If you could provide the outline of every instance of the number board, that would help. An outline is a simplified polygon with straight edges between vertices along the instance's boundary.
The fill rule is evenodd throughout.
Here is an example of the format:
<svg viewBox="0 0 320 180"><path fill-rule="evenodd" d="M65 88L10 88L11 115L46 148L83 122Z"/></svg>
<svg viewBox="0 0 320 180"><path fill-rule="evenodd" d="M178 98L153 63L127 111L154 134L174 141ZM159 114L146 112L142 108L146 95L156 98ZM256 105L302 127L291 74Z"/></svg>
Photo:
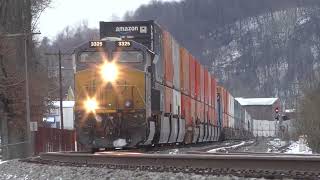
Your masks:
<svg viewBox="0 0 320 180"><path fill-rule="evenodd" d="M89 41L89 46L90 48L103 47L105 46L105 42L103 41Z"/></svg>
<svg viewBox="0 0 320 180"><path fill-rule="evenodd" d="M131 47L132 43L131 41L116 41L116 46L119 47Z"/></svg>

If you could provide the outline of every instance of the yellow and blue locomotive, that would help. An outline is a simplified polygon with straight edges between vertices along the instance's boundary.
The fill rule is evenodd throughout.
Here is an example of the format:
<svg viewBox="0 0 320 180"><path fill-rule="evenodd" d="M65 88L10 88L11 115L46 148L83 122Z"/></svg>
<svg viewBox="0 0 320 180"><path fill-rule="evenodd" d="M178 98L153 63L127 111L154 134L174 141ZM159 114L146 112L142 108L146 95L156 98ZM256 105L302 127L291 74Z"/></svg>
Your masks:
<svg viewBox="0 0 320 180"><path fill-rule="evenodd" d="M151 74L148 70L152 62L153 57L153 53L144 46L133 41L93 41L84 44L76 49L74 56L76 66L75 81L76 102L75 109L76 121L78 140L81 144L89 145L93 148L106 147L104 148L119 147L133 147L143 142L148 135L148 125L146 118L151 116L151 96Z"/></svg>

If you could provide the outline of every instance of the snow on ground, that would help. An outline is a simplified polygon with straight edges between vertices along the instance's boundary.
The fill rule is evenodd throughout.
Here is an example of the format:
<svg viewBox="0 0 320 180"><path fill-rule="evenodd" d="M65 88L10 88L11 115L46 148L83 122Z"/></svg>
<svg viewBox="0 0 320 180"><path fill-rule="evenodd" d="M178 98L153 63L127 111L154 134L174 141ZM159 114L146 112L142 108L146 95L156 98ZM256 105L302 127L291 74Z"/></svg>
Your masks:
<svg viewBox="0 0 320 180"><path fill-rule="evenodd" d="M297 142L293 142L288 148L285 153L296 154L312 154L312 150L307 146L308 145L302 142L296 141Z"/></svg>
<svg viewBox="0 0 320 180"><path fill-rule="evenodd" d="M8 161L4 161L0 160L0 164L6 163Z"/></svg>
<svg viewBox="0 0 320 180"><path fill-rule="evenodd" d="M192 180L222 179L223 180L239 180L245 178L240 178L233 176L215 176L207 175L185 174L181 173L161 172L163 173L155 172L150 172L135 170L136 171L122 170L116 170L104 168L90 167L80 167L58 166L53 166L21 162L17 160L12 160L2 164L0 164L0 179L14 180L19 179L23 180L36 179L43 180L47 179L60 180L83 179L90 180L98 180L102 179L119 180L151 179L172 180L176 179L183 180L189 179Z"/></svg>
<svg viewBox="0 0 320 180"><path fill-rule="evenodd" d="M247 142L243 141L240 143L232 146L228 146L219 148L212 149L206 152L212 153L215 153L221 151L226 151L228 149L232 149L245 145L246 143Z"/></svg>

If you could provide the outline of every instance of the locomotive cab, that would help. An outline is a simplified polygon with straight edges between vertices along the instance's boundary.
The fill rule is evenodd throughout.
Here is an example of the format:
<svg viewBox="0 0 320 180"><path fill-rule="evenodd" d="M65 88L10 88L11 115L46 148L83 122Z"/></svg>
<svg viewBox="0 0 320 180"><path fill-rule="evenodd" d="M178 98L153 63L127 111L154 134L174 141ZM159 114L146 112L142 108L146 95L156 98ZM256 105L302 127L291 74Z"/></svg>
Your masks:
<svg viewBox="0 0 320 180"><path fill-rule="evenodd" d="M112 148L135 147L145 142L149 134L147 118L151 117L150 100L151 102L151 90L152 75L150 71L153 58L153 52L149 51L146 47L133 41L107 41L93 41L83 44L76 49L73 55L75 70L75 116L77 136L78 142L85 147L93 149L100 148Z"/></svg>

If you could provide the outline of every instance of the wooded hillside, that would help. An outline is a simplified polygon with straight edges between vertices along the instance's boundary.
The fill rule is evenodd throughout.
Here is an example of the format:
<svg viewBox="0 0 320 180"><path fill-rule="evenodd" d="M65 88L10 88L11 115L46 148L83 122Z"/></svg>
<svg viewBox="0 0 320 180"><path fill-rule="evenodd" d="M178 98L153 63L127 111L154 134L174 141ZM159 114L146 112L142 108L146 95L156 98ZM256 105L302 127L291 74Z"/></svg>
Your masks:
<svg viewBox="0 0 320 180"><path fill-rule="evenodd" d="M263 1L249 0L238 1L234 0L186 0L179 2L164 2L154 1L150 4L141 7L133 13L127 13L125 20L147 20L154 19L164 27L168 29L178 41L186 47L205 64L212 67L212 71L218 78L221 83L226 86L235 96L252 97L263 97L278 96L284 100L289 108L293 106L293 98L297 95L298 86L319 77L320 49L320 15L319 2L315 1L261 0Z"/></svg>

